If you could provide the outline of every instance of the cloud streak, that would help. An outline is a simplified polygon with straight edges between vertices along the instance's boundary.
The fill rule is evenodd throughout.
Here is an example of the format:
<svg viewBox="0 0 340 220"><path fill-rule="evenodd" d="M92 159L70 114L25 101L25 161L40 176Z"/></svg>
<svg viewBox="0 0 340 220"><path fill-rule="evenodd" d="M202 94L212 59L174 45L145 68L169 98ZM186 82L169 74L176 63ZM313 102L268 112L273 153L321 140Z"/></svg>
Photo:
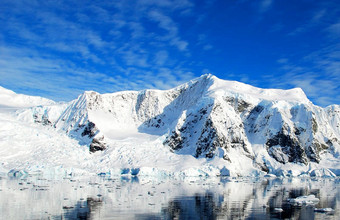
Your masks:
<svg viewBox="0 0 340 220"><path fill-rule="evenodd" d="M259 9L260 13L263 13L270 9L271 6L273 2L273 0L261 0L260 4L259 5Z"/></svg>
<svg viewBox="0 0 340 220"><path fill-rule="evenodd" d="M181 69L160 68L156 71L145 71L144 74L139 74L139 69L132 67L123 70L128 74L133 76L134 80L124 77L104 74L99 72L94 72L79 68L75 68L74 63L63 60L56 60L52 57L47 57L43 58L38 56L34 51L11 48L0 47L0 74L1 82L6 84L10 88L21 93L29 93L33 95L44 93L44 96L58 101L65 100L70 100L76 97L86 89L98 91L103 93L108 92L132 89L140 90L150 88L156 88L169 89L194 77L192 73L185 72ZM60 93L66 94L61 98Z"/></svg>
<svg viewBox="0 0 340 220"><path fill-rule="evenodd" d="M36 93L38 87L48 97L55 99L60 99L62 93L68 94L67 99L72 99L84 88L106 92L110 92L126 89L144 89L148 87L162 89L175 86L187 79L194 75L176 59L168 57L174 54L179 58L183 52L187 52L188 42L180 37L178 24L166 13L183 12L183 16L188 16L193 5L190 1L174 0L155 1L151 0L131 1L90 1L81 3L76 1L46 1L42 4L32 1L10 1L4 0L0 5L0 25L4 31L0 36L1 45L0 60L0 84L18 91ZM145 19L149 20L147 24L155 23L153 28L145 26ZM64 87L63 91L60 90L60 84ZM168 50L169 46L175 50Z"/></svg>
<svg viewBox="0 0 340 220"><path fill-rule="evenodd" d="M313 52L305 56L301 61L302 65L297 65L286 59L279 60L283 74L280 78L268 79L272 81L272 83L284 88L295 87L300 87L305 91L308 97L313 99L318 105L326 106L332 103L339 103L340 93L340 86L338 82L340 81L340 43L338 44L332 45Z"/></svg>

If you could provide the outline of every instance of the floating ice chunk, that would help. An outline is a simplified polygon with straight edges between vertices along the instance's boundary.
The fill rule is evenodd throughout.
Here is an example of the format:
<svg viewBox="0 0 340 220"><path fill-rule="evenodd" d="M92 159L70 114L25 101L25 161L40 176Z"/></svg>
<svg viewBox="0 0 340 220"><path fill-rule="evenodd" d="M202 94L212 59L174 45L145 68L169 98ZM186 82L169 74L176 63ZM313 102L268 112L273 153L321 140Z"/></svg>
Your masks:
<svg viewBox="0 0 340 220"><path fill-rule="evenodd" d="M294 199L293 198L289 199L288 198L288 202L295 206L310 205L314 205L319 203L319 199L314 196L316 195L310 195L306 196L301 196Z"/></svg>
<svg viewBox="0 0 340 220"><path fill-rule="evenodd" d="M267 174L263 176L266 178L274 178L278 177L274 174Z"/></svg>
<svg viewBox="0 0 340 220"><path fill-rule="evenodd" d="M24 170L21 170L13 169L8 172L8 176L17 177L24 177L28 175L28 172Z"/></svg>
<svg viewBox="0 0 340 220"><path fill-rule="evenodd" d="M281 208L274 208L274 212L283 212L283 209Z"/></svg>
<svg viewBox="0 0 340 220"><path fill-rule="evenodd" d="M334 212L334 209L330 208L315 208L314 211L317 212L325 213L328 212Z"/></svg>

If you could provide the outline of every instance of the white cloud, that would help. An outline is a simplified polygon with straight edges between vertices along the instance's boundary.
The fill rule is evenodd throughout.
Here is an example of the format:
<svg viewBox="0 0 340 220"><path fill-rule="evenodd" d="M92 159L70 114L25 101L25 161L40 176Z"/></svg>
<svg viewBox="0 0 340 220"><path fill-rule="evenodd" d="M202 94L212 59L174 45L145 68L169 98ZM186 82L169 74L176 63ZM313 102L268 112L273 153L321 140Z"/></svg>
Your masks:
<svg viewBox="0 0 340 220"><path fill-rule="evenodd" d="M159 11L155 10L153 10L148 13L150 19L158 23L159 27L167 31L168 33L160 38L164 41L166 41L170 40L170 44L175 46L179 49L178 50L182 51L186 50L188 43L180 38L178 35L178 28L176 24L170 17L163 14Z"/></svg>

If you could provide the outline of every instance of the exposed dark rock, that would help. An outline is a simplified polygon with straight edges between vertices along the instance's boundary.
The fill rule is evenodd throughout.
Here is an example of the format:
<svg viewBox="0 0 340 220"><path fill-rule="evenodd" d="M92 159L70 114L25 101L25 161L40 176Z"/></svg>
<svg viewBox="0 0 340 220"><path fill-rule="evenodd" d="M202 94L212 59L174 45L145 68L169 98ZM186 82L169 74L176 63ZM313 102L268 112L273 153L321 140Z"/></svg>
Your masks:
<svg viewBox="0 0 340 220"><path fill-rule="evenodd" d="M329 146L327 147L331 147L336 143L340 145L340 141L336 138L331 138L333 139L328 139L326 142L326 144Z"/></svg>
<svg viewBox="0 0 340 220"><path fill-rule="evenodd" d="M172 131L171 133L162 144L166 144L174 151L181 149L186 146L187 146L188 139L192 139L191 138L192 133L198 133L195 129L200 120L202 124L202 121L206 120L207 115L211 110L212 104L210 104L205 107L200 109L197 114L193 115L190 113L186 116L185 123L180 127ZM208 121L205 122L205 126L204 127L206 128L210 126L212 122L208 120ZM212 154L208 154L208 157L213 156ZM200 132L204 134L204 131ZM197 141L200 142L200 140Z"/></svg>
<svg viewBox="0 0 340 220"><path fill-rule="evenodd" d="M210 118L208 119L205 124L204 128L196 144L197 147L195 157L199 157L203 155L208 158L212 158L215 154L215 150L218 148L224 148L227 152L231 146L232 148L232 144L228 142L228 141L224 135L219 134L213 123ZM226 153L222 158L228 161L231 162L230 159Z"/></svg>
<svg viewBox="0 0 340 220"><path fill-rule="evenodd" d="M51 127L52 123L51 122L45 114L44 114L40 116L39 116L36 114L34 114L33 117L35 123L37 123L41 124L45 126L50 125Z"/></svg>
<svg viewBox="0 0 340 220"><path fill-rule="evenodd" d="M319 163L320 159L319 155L320 149L321 148L319 143L313 143L311 146L307 147L306 152L310 159L310 161Z"/></svg>
<svg viewBox="0 0 340 220"><path fill-rule="evenodd" d="M164 126L166 124L162 121L162 117L164 117L164 115L162 114L157 116L156 116L148 120L144 123L146 125L144 126L151 127L160 128Z"/></svg>
<svg viewBox="0 0 340 220"><path fill-rule="evenodd" d="M250 107L251 105L252 104L248 103L245 101L241 99L237 99L236 97L236 99L233 97L224 97L223 99L232 106L235 110L236 111L239 113L243 112L244 111Z"/></svg>
<svg viewBox="0 0 340 220"><path fill-rule="evenodd" d="M267 140L266 144L268 147L268 151L271 156L279 162L283 163L292 162L298 162L302 163L307 164L308 162L307 156L303 148L300 144L297 138L285 133L282 129L280 132L279 132L273 137Z"/></svg>
<svg viewBox="0 0 340 220"><path fill-rule="evenodd" d="M252 105L248 103L243 100L239 100L239 102L237 104L237 110L238 112L242 112L247 109L247 108L251 106Z"/></svg>
<svg viewBox="0 0 340 220"><path fill-rule="evenodd" d="M313 116L311 123L312 121L312 129L314 134L317 132L318 128L317 122L316 121L314 117Z"/></svg>
<svg viewBox="0 0 340 220"><path fill-rule="evenodd" d="M300 127L298 128L294 128L294 134L296 135L300 135L305 132L306 132L306 129Z"/></svg>
<svg viewBox="0 0 340 220"><path fill-rule="evenodd" d="M256 162L255 164L263 171L268 173L269 171L269 169L265 163L260 163Z"/></svg>
<svg viewBox="0 0 340 220"><path fill-rule="evenodd" d="M289 162L289 157L288 159L287 152L288 152L287 148L282 148L281 146L278 146L274 147L268 148L268 152L271 157L272 157L277 161L284 164Z"/></svg>
<svg viewBox="0 0 340 220"><path fill-rule="evenodd" d="M201 134L199 138L197 143L197 147L195 157L198 157L202 155L202 154L206 152L205 156L208 158L212 158L213 157L213 153L220 143L222 143L215 139L218 138L217 135L216 129L211 125L213 124L210 118L206 122Z"/></svg>
<svg viewBox="0 0 340 220"><path fill-rule="evenodd" d="M163 144L167 144L171 149L175 151L176 150L178 150L182 148L183 146L183 140L178 132L174 131L172 131L171 135L165 140Z"/></svg>
<svg viewBox="0 0 340 220"><path fill-rule="evenodd" d="M263 111L264 109L264 107L260 105L255 106L251 111L250 114L254 114L257 115Z"/></svg>
<svg viewBox="0 0 340 220"><path fill-rule="evenodd" d="M235 101L235 98L233 97L223 97L223 99L227 102L232 105L234 105Z"/></svg>
<svg viewBox="0 0 340 220"><path fill-rule="evenodd" d="M95 136L96 133L95 124L91 122L88 122L88 123L84 129L81 135L83 136L87 136L91 138Z"/></svg>
<svg viewBox="0 0 340 220"><path fill-rule="evenodd" d="M93 109L97 108L102 103L102 99L101 95L95 92L91 92L87 94L87 105L88 109L92 110Z"/></svg>
<svg viewBox="0 0 340 220"><path fill-rule="evenodd" d="M261 125L255 124L256 120L264 109L264 107L260 105L258 105L251 109L247 117L245 122L246 124L247 129L249 133L257 133L259 130L259 126Z"/></svg>
<svg viewBox="0 0 340 220"><path fill-rule="evenodd" d="M311 146L308 147L306 151L307 154L309 159L313 162L315 162L319 163L321 158L320 157L320 153L323 151L328 149L330 147L326 145L318 142L316 141L314 141Z"/></svg>
<svg viewBox="0 0 340 220"><path fill-rule="evenodd" d="M100 141L102 141L102 139L99 139L93 138L92 143L90 145L90 150L89 148L90 152L92 152L93 153L97 151L102 151L106 149L106 145Z"/></svg>
<svg viewBox="0 0 340 220"><path fill-rule="evenodd" d="M228 155L226 154L224 154L223 159L229 162L231 162L231 161Z"/></svg>

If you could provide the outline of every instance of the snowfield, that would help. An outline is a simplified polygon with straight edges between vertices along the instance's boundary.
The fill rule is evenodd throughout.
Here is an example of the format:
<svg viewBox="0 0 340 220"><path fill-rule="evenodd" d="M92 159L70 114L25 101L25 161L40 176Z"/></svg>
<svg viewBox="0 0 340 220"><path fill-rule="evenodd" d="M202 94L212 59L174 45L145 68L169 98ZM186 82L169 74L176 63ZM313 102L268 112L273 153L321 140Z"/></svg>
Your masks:
<svg viewBox="0 0 340 220"><path fill-rule="evenodd" d="M334 105L324 108L319 107L310 102L302 90L298 88L289 90L261 89L237 82L221 80L211 75L204 75L187 83L170 90L127 91L108 94L101 94L91 91L81 94L77 99L67 103L59 103L39 97L34 97L17 94L0 86L0 174L20 175L35 174L49 175L86 174L156 176L166 177L207 176L312 176L334 177L340 174L340 106Z"/></svg>

